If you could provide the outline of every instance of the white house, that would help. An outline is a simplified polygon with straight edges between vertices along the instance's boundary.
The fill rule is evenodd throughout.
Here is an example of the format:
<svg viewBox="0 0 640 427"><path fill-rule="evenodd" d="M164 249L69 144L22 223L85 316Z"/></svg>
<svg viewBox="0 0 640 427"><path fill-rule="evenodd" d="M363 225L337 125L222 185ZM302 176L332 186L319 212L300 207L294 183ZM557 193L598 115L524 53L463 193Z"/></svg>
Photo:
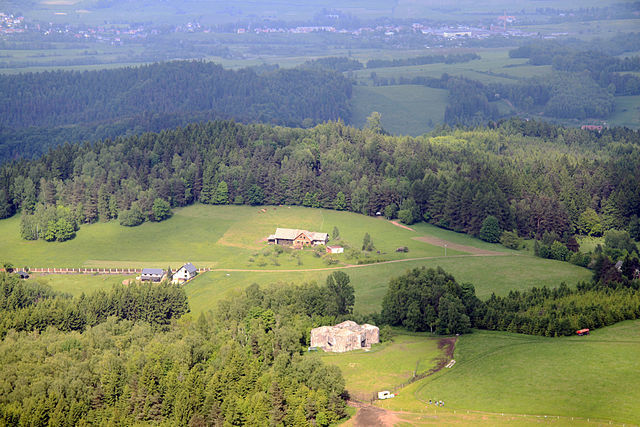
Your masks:
<svg viewBox="0 0 640 427"><path fill-rule="evenodd" d="M197 274L197 268L190 263L186 263L172 275L172 283L176 284L179 283L183 283L194 278Z"/></svg>

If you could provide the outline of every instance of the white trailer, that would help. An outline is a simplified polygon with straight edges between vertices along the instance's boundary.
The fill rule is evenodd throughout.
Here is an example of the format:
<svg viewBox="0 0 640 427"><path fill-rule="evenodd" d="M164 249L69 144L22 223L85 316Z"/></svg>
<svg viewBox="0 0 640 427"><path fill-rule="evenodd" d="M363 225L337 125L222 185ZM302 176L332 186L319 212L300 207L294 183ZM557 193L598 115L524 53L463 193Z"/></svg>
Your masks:
<svg viewBox="0 0 640 427"><path fill-rule="evenodd" d="M391 393L388 391L381 391L379 392L378 393L378 399L381 400L387 399L395 397L395 394Z"/></svg>

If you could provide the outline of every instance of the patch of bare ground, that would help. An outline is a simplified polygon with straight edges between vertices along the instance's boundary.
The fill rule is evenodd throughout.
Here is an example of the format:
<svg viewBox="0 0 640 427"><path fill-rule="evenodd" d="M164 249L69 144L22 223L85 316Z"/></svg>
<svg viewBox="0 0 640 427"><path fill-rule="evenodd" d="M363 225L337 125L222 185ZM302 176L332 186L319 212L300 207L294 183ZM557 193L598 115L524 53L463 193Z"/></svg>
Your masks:
<svg viewBox="0 0 640 427"><path fill-rule="evenodd" d="M351 400L347 403L351 406L358 408L356 415L351 421L351 425L355 427L391 427L401 422L410 422L402 418L402 412L394 411L390 411L364 402ZM455 337L441 338L438 344L438 348L443 352L442 356L438 359L436 365L427 372L416 377L416 379L421 379L434 374L444 368L447 363L452 359L457 338Z"/></svg>
<svg viewBox="0 0 640 427"><path fill-rule="evenodd" d="M473 255L480 256L498 256L511 255L508 253L500 252L477 248L470 246L453 243L445 240L430 236L422 236L420 237L413 237L412 239L430 244L436 246L445 247L456 250L469 253Z"/></svg>
<svg viewBox="0 0 640 427"><path fill-rule="evenodd" d="M395 413L372 405L364 404L357 404L358 410L352 424L355 427L391 427L401 421L399 417Z"/></svg>
<svg viewBox="0 0 640 427"><path fill-rule="evenodd" d="M412 231L416 231L415 230L405 225L401 224L397 221L392 221L394 220L390 221L392 224L398 227Z"/></svg>

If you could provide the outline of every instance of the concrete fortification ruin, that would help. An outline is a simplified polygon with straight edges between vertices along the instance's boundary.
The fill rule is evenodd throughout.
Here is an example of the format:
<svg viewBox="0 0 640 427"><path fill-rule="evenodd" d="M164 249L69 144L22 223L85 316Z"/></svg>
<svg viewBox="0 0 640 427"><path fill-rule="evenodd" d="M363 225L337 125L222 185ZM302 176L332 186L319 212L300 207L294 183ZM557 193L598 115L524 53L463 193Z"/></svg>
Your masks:
<svg viewBox="0 0 640 427"><path fill-rule="evenodd" d="M352 321L346 321L334 326L325 326L313 329L311 332L311 347L321 348L325 351L336 352L344 352L357 349L370 348L372 344L379 343L379 328L375 326L367 324L359 325Z"/></svg>

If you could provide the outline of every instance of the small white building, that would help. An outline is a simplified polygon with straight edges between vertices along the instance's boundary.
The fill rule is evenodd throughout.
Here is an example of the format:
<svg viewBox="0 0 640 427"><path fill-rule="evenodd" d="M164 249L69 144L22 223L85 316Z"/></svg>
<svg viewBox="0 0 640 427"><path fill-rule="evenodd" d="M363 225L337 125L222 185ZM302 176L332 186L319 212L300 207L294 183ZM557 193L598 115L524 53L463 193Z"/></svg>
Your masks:
<svg viewBox="0 0 640 427"><path fill-rule="evenodd" d="M327 246L326 248L326 252L331 254L335 254L344 253L344 248L340 246L334 245L332 246Z"/></svg>
<svg viewBox="0 0 640 427"><path fill-rule="evenodd" d="M194 278L197 274L197 268L190 263L186 263L172 275L172 283L177 284L186 282Z"/></svg>

